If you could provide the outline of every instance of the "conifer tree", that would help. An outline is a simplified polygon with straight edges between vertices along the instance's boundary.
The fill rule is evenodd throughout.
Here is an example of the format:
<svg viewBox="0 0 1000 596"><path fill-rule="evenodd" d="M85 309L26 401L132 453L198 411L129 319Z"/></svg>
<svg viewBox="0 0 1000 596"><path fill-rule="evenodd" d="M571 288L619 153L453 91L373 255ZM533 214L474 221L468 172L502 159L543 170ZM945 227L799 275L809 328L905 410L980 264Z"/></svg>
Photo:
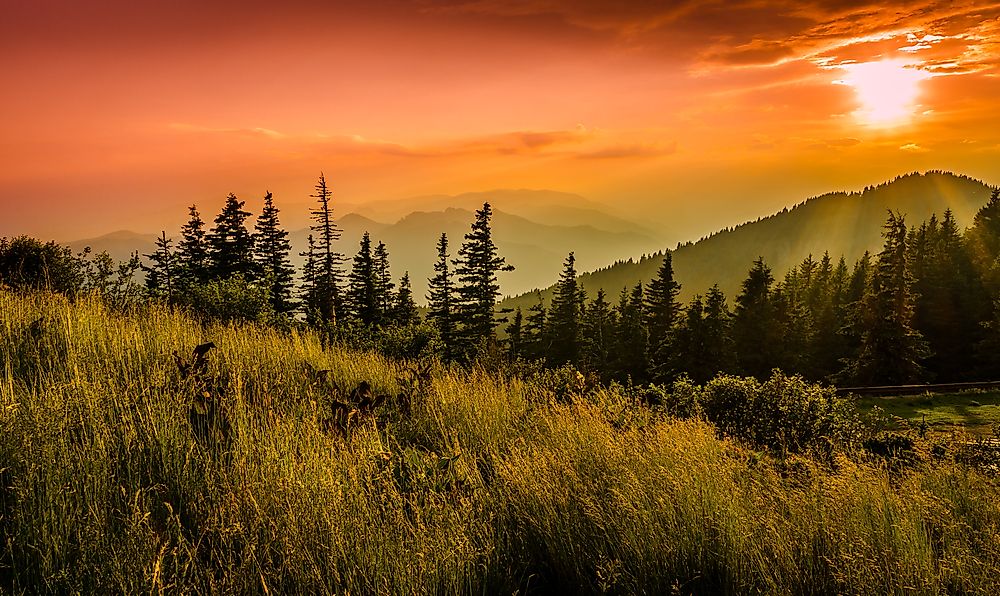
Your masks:
<svg viewBox="0 0 1000 596"><path fill-rule="evenodd" d="M448 239L446 234L442 233L437 244L437 259L434 265L435 276L429 279L427 300L428 304L427 320L438 330L445 352L444 357L449 360L453 359L457 356L456 299L452 273L449 267Z"/></svg>
<svg viewBox="0 0 1000 596"><path fill-rule="evenodd" d="M515 311L510 323L505 328L507 336L506 343L508 356L513 359L524 358L523 332L524 326L524 317L519 305Z"/></svg>
<svg viewBox="0 0 1000 596"><path fill-rule="evenodd" d="M212 277L216 279L227 279L236 275L240 275L249 280L254 274L253 249L253 239L245 223L251 213L243 209L245 202L241 201L233 194L229 194L222 210L215 220L216 225L207 236Z"/></svg>
<svg viewBox="0 0 1000 596"><path fill-rule="evenodd" d="M640 281L629 293L628 288L623 288L618 307L618 328L616 340L616 366L618 378L622 380L630 379L636 383L644 383L649 380L648 341L648 331L644 314L645 303L643 286Z"/></svg>
<svg viewBox="0 0 1000 596"><path fill-rule="evenodd" d="M858 356L847 368L844 376L859 384L902 384L916 382L923 377L924 371L920 361L928 355L926 343L918 331L913 328L914 299L907 247L907 229L903 217L890 211L884 230L885 246L879 254L863 304L861 315L865 324Z"/></svg>
<svg viewBox="0 0 1000 596"><path fill-rule="evenodd" d="M732 317L724 294L716 283L707 292L704 303L704 343L705 361L711 364L710 371L712 377L719 373L730 373L735 372L735 349L732 336Z"/></svg>
<svg viewBox="0 0 1000 596"><path fill-rule="evenodd" d="M169 302L175 301L177 290L177 256L172 249L172 240L166 237L165 231L161 231L161 236L156 239L155 243L156 249L153 253L144 255L151 263L149 266L141 264L141 268L146 274L145 283L147 291L150 295L164 298Z"/></svg>
<svg viewBox="0 0 1000 596"><path fill-rule="evenodd" d="M211 279L211 271L208 244L204 227L205 223L201 218L196 206L192 204L189 208L189 221L181 228L181 239L178 245L177 257L178 273L178 279L183 286L204 283Z"/></svg>
<svg viewBox="0 0 1000 596"><path fill-rule="evenodd" d="M701 295L696 295L687 306L683 316L678 322L672 334L675 350L670 354L671 368L677 373L685 373L693 380L698 383L703 383L712 378L714 371L714 363L708 360L708 355L706 349L706 330L704 318L704 303Z"/></svg>
<svg viewBox="0 0 1000 596"><path fill-rule="evenodd" d="M467 350L475 347L485 340L494 337L494 331L498 321L494 312L497 300L500 295L500 288L497 277L499 272L513 271L513 266L507 264L504 258L499 255L498 250L493 241L491 227L492 209L489 203L484 203L483 208L477 211L470 233L465 235L465 239L458 253L458 257L453 263L456 267L455 274L458 279L457 292L461 326L460 334Z"/></svg>
<svg viewBox="0 0 1000 596"><path fill-rule="evenodd" d="M346 302L347 310L352 318L364 325L373 325L378 322L379 314L378 280L371 245L370 234L365 232L360 242L359 250L353 260L353 265L348 277L348 284L346 296Z"/></svg>
<svg viewBox="0 0 1000 596"><path fill-rule="evenodd" d="M672 361L672 340L673 330L681 315L681 307L677 299L681 286L674 279L671 251L666 250L663 256L663 261L655 278L651 281L645 294L646 301L645 308L649 339L649 359L655 380L669 380L672 376L669 365Z"/></svg>
<svg viewBox="0 0 1000 596"><path fill-rule="evenodd" d="M581 357L582 366L588 370L597 372L605 382L610 379L614 371L617 321L614 311L606 299L606 295L603 289L599 289L594 298L585 308L582 326Z"/></svg>
<svg viewBox="0 0 1000 596"><path fill-rule="evenodd" d="M317 206L309 212L312 222L310 229L315 236L315 268L313 296L318 320L327 325L336 326L338 322L338 309L341 305L340 286L343 256L336 251L334 244L341 237L341 232L333 219L331 203L332 194L325 180L325 176L321 173L312 198L316 198Z"/></svg>
<svg viewBox="0 0 1000 596"><path fill-rule="evenodd" d="M269 284L271 305L276 314L289 314L295 307L292 298L294 270L289 260L290 247L287 231L282 228L278 218L279 210L274 206L272 193L266 192L262 211L256 222L253 241L255 262L258 273Z"/></svg>
<svg viewBox="0 0 1000 596"><path fill-rule="evenodd" d="M535 360L545 359L551 348L551 344L548 323L548 312L544 305L540 291L535 290L536 303L529 307L529 312L525 319L524 328L522 333L525 358Z"/></svg>
<svg viewBox="0 0 1000 596"><path fill-rule="evenodd" d="M737 354L737 363L741 373L762 379L768 377L772 368L777 364L776 351L780 341L772 296L772 286L774 279L770 269L761 258L757 258L742 285L742 290L736 301L736 306L733 324L733 336Z"/></svg>
<svg viewBox="0 0 1000 596"><path fill-rule="evenodd" d="M580 328L585 295L577 280L574 252L570 252L564 263L564 268L555 287L549 318L549 331L552 343L547 358L549 364L558 365L566 363L578 364L579 360L580 344Z"/></svg>
<svg viewBox="0 0 1000 596"><path fill-rule="evenodd" d="M391 320L388 322L401 326L408 326L417 324L420 320L418 309L413 297L410 280L408 272L404 272L399 284L399 288L395 295L393 302Z"/></svg>
<svg viewBox="0 0 1000 596"><path fill-rule="evenodd" d="M300 304L307 323L312 326L319 324L319 304L317 288L317 273L318 265L314 239L313 235L309 233L307 243L307 250L299 255L305 257L302 274L302 284L300 290Z"/></svg>
<svg viewBox="0 0 1000 596"><path fill-rule="evenodd" d="M373 263L376 284L375 286L376 324L384 324L386 317L391 316L395 296L394 291L395 285L392 280L387 249L384 243L380 241L374 250Z"/></svg>

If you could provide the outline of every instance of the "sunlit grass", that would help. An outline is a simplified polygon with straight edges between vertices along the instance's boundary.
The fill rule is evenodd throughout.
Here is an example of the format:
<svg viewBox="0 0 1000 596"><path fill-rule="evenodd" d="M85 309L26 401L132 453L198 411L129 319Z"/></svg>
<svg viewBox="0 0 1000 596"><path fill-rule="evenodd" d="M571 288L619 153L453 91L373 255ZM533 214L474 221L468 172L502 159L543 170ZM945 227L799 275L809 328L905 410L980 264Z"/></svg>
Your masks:
<svg viewBox="0 0 1000 596"><path fill-rule="evenodd" d="M842 453L823 463L801 456L781 460L718 438L711 425L654 414L614 388L573 404L561 403L535 384L437 365L430 388L407 417L393 405L345 437L322 431L332 397L328 387L311 381L302 364L326 370L341 388L369 380L378 392L397 393L402 366L373 354L324 351L313 334L286 334L262 328L207 326L157 306L120 316L89 300L73 304L52 296L17 296L0 292L0 590L13 592L426 593L537 592L855 594L920 593L995 593L1000 587L1000 492L995 479L945 462L901 475ZM179 382L171 354L210 340L217 345L208 372L227 388L223 398L232 424L231 443L209 444L197 441L187 420L189 400Z"/></svg>

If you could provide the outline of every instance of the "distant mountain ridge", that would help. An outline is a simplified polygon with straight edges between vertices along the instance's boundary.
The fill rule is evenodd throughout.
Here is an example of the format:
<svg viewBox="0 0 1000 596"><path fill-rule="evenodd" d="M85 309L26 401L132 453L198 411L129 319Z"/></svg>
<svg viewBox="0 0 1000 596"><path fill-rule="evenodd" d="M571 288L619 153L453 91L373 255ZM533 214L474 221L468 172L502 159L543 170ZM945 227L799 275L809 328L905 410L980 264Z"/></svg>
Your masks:
<svg viewBox="0 0 1000 596"><path fill-rule="evenodd" d="M867 251L877 252L882 246L881 229L889 209L902 213L910 226L918 225L935 213L939 216L950 207L960 227L969 226L973 216L988 200L991 188L983 182L970 177L941 171L931 171L926 173L910 173L859 192L834 192L812 198L772 215L719 231L696 242L681 245L672 253L676 280L682 285L681 296L683 300L702 293L717 282L731 303L755 258L763 257L778 279L810 253L817 259L827 250L835 261L842 255L851 263ZM579 280L591 297L601 287L616 301L621 288L652 280L662 262L662 255L658 253L628 260L580 275ZM506 299L502 306L527 308L538 301L533 292ZM552 288L550 284L541 293L544 302L551 298Z"/></svg>

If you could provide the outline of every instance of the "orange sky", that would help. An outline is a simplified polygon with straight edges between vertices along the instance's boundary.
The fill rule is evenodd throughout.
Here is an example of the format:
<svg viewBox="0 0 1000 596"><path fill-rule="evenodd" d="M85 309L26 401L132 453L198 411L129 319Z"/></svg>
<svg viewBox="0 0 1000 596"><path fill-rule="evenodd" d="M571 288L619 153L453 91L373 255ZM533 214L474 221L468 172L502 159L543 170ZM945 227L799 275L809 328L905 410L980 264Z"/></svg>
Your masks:
<svg viewBox="0 0 1000 596"><path fill-rule="evenodd" d="M324 170L339 200L353 202L510 187L564 190L615 204L623 213L658 223L670 239L686 240L825 191L858 188L911 170L948 169L1000 183L1000 3L915 1L901 3L846 0L835 2L611 2L554 0L268 1L4 0L0 28L0 205L0 236L23 233L69 240L124 228L140 231L177 230L193 201L213 215L229 191L254 203L269 188L291 227L304 225L306 199L320 170Z"/></svg>

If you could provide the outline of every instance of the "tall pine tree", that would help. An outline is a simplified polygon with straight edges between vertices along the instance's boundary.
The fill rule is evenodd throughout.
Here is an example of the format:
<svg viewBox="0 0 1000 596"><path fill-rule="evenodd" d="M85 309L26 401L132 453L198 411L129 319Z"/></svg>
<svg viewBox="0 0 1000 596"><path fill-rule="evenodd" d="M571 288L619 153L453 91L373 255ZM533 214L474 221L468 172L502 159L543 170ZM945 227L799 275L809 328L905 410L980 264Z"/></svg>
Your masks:
<svg viewBox="0 0 1000 596"><path fill-rule="evenodd" d="M458 280L457 293L461 325L460 335L466 349L471 349L494 337L494 331L498 322L494 312L500 289L497 276L499 272L513 271L513 266L506 264L493 241L491 227L492 209L489 203L484 203L483 208L477 211L470 233L465 235L465 239L454 263L456 276Z"/></svg>
<svg viewBox="0 0 1000 596"><path fill-rule="evenodd" d="M315 239L314 255L315 261L315 268L312 292L316 318L324 324L336 327L341 298L340 294L341 266L344 258L335 248L335 242L341 237L341 231L334 221L331 204L332 194L325 180L325 176L321 173L312 198L316 198L317 206L309 212L312 222L310 229Z"/></svg>
<svg viewBox="0 0 1000 596"><path fill-rule="evenodd" d="M196 205L190 205L189 210L189 221L181 228L181 239L178 245L177 258L179 280L182 286L205 283L211 279L211 265L209 257L209 249L205 229L205 224L198 211Z"/></svg>
<svg viewBox="0 0 1000 596"><path fill-rule="evenodd" d="M293 285L295 271L289 260L290 244L287 237L288 233L281 227L278 217L279 211L274 205L271 192L265 193L263 209L255 224L254 245L254 258L257 269L263 280L269 284L270 299L274 313L287 314L294 310L295 306L292 299Z"/></svg>
<svg viewBox="0 0 1000 596"><path fill-rule="evenodd" d="M578 364L580 355L580 331L585 295L577 280L574 252L570 252L565 261L563 271L555 287L549 319L549 331L552 343L547 356L550 364L559 365L566 363Z"/></svg>
<svg viewBox="0 0 1000 596"><path fill-rule="evenodd" d="M650 283L645 294L646 303L645 308L649 338L649 359L652 369L653 377L658 380L669 380L672 376L670 364L672 360L672 340L674 327L679 321L682 309L677 299L681 286L675 281L672 263L672 251L666 250L663 256L663 261L655 277Z"/></svg>
<svg viewBox="0 0 1000 596"><path fill-rule="evenodd" d="M360 242L359 250L353 260L353 265L348 277L348 284L346 296L346 305L351 317L364 325L373 325L378 322L379 314L378 278L372 252L370 234L365 232Z"/></svg>
<svg viewBox="0 0 1000 596"><path fill-rule="evenodd" d="M437 244L437 259L434 265L435 275L429 279L427 300L428 304L427 320L437 329L444 347L444 355L447 360L452 360L457 356L456 299L452 273L449 266L450 260L447 235L442 233Z"/></svg>
<svg viewBox="0 0 1000 596"><path fill-rule="evenodd" d="M213 279L227 279L237 275L243 276L248 282L253 276L254 271L253 252L253 239L246 225L246 220L252 214L243 209L245 202L239 200L234 194L229 194L222 210L215 220L215 226L207 236L211 271Z"/></svg>

